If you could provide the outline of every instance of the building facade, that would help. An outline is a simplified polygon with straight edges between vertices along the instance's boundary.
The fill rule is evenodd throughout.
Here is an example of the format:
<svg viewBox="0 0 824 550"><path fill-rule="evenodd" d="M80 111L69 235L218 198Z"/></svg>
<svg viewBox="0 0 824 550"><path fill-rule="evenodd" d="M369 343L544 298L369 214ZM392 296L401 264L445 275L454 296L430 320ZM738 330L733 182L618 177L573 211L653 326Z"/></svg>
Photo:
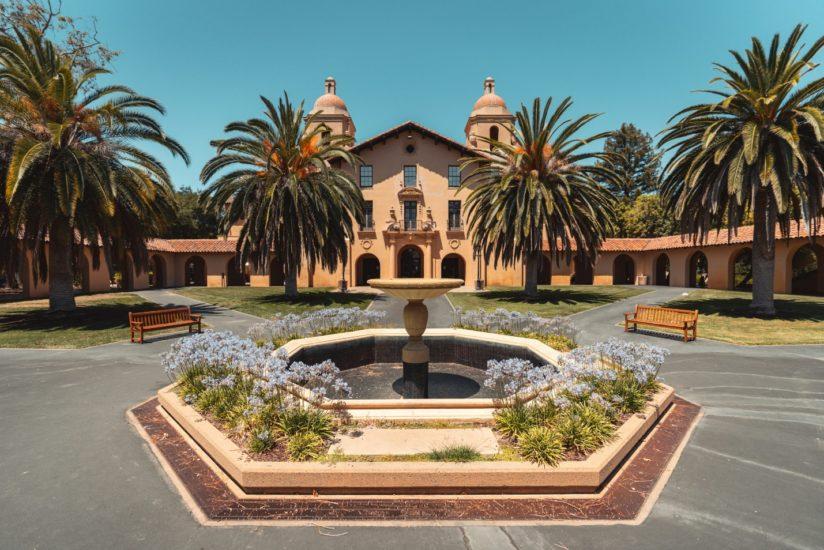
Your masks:
<svg viewBox="0 0 824 550"><path fill-rule="evenodd" d="M353 145L363 164L352 168L367 205L365 225L356 227L347 262L334 272L304 269L299 276L299 287L365 286L368 279L380 277L439 277L464 279L467 285L520 286L524 281L524 265L505 267L487 264L474 252L465 223L465 201L469 191L461 188L460 159L489 146L479 136L504 141L513 139L510 132L513 117L503 99L496 92L493 78L485 79L482 94L472 106L464 129L465 140L460 143L410 120ZM539 271L539 284L647 284L724 289L747 289L753 227L742 227L729 240L726 233L713 235L700 246L683 236L642 239L610 239L603 243L593 268L582 260L556 266L546 257ZM138 275L129 259L111 275L105 265L93 271L88 249L78 263L77 287L81 291L94 292L115 288L127 289L185 286L282 286L283 270L276 260L258 273L237 264L235 252L239 226L219 239L153 239L148 243L152 269ZM824 293L824 248L810 242L803 227L796 227L789 239L779 241L776 252L775 290L779 293ZM334 78L325 80L324 93L314 102L315 123L325 125L331 133L357 137L355 123L343 99L338 95ZM19 276L23 294L32 297L48 295L48 284L36 284L25 261Z"/></svg>

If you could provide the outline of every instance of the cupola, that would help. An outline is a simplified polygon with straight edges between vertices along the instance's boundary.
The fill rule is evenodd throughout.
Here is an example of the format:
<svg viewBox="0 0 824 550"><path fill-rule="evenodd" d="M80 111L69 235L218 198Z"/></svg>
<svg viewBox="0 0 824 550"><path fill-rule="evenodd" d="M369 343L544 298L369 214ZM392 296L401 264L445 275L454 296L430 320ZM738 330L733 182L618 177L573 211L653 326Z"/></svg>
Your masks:
<svg viewBox="0 0 824 550"><path fill-rule="evenodd" d="M355 132L355 127L346 105L342 98L337 95L337 89L336 80L330 76L324 81L324 94L317 98L310 113L316 115L314 119L315 124L322 124L328 127L333 134L341 134L350 136L354 138Z"/></svg>
<svg viewBox="0 0 824 550"><path fill-rule="evenodd" d="M483 93L474 104L465 128L467 146L483 149L489 149L489 144L476 139L479 136L500 141L512 141L512 124L514 117L509 111L504 100L495 92L495 79L487 76L483 85Z"/></svg>

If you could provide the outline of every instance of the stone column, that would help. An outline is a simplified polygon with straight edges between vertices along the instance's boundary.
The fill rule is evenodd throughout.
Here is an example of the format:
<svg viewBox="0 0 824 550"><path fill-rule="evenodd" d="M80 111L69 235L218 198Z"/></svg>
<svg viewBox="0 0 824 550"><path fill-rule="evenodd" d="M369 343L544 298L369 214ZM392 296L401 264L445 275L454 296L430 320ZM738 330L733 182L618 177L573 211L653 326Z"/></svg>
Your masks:
<svg viewBox="0 0 824 550"><path fill-rule="evenodd" d="M428 319L428 311L422 300L409 300L403 311L405 329L409 335L409 340L402 350L403 374L403 398L428 398L428 376L429 350L422 340L422 336L426 328Z"/></svg>
<svg viewBox="0 0 824 550"><path fill-rule="evenodd" d="M424 246L424 269L423 276L426 278L433 278L433 272L432 241L431 237L427 237Z"/></svg>

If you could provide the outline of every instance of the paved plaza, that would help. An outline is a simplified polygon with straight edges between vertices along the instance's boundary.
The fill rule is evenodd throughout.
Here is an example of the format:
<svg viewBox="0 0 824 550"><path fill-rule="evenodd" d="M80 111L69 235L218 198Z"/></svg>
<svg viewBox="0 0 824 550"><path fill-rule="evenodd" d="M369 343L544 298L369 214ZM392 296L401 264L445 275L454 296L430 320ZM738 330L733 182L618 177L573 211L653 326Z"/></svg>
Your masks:
<svg viewBox="0 0 824 550"><path fill-rule="evenodd" d="M649 517L639 526L506 525L337 527L331 530L321 524L296 527L204 527L197 523L143 441L126 420L126 409L147 399L168 382L159 365L159 355L179 336L154 336L144 346L120 343L78 350L0 350L0 548L388 548L464 548L468 549L553 548L821 548L824 536L824 346L740 347L703 340L692 343L635 333L626 337L666 346L673 351L661 375L682 396L703 406L704 415ZM633 303L669 300L684 290L664 289L573 316L585 343L624 333L617 323ZM210 327L244 333L257 317L196 303ZM448 326L452 309L444 298L430 303L430 326ZM152 291L139 294L161 304L193 302L168 291ZM372 307L385 309L396 320L402 304L383 296Z"/></svg>

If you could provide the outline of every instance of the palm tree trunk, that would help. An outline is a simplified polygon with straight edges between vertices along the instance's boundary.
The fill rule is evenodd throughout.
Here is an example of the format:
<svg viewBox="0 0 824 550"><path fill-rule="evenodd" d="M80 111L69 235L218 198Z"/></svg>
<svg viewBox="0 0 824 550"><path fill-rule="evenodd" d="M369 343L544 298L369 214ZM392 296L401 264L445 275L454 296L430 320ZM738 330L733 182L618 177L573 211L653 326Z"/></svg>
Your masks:
<svg viewBox="0 0 824 550"><path fill-rule="evenodd" d="M525 280L524 293L530 297L537 297L538 293L537 283L538 275L538 270L542 254L539 250L538 252L532 252L527 255L525 270Z"/></svg>
<svg viewBox="0 0 824 550"><path fill-rule="evenodd" d="M72 311L76 309L73 284L73 277L71 261L72 247L71 229L67 220L61 218L53 223L49 235L49 264L48 268L49 286L49 305L50 311Z"/></svg>
<svg viewBox="0 0 824 550"><path fill-rule="evenodd" d="M284 283L285 287L285 295L290 298L295 298L298 296L297 277L297 269L291 266L286 268L285 279Z"/></svg>
<svg viewBox="0 0 824 550"><path fill-rule="evenodd" d="M753 206L754 226L752 261L752 300L750 307L754 314L769 316L775 315L774 296L775 248L775 234L776 212L775 206L766 190L759 190L756 194Z"/></svg>

